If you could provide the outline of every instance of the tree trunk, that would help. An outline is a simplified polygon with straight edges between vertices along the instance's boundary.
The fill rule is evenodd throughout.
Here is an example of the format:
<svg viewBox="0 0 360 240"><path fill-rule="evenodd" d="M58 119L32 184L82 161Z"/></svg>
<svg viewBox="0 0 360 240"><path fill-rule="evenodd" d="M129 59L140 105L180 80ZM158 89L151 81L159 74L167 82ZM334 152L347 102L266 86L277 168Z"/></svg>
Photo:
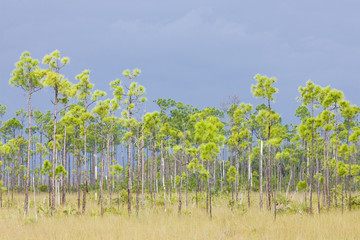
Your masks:
<svg viewBox="0 0 360 240"><path fill-rule="evenodd" d="M103 139L102 154L101 158L100 173L100 181L99 185L100 189L99 197L101 206L101 215L102 217L104 212L103 205L103 186L104 174L105 156L104 152L105 144L105 139Z"/></svg>
<svg viewBox="0 0 360 240"><path fill-rule="evenodd" d="M31 114L32 116L31 107L31 93L32 89L31 88L31 83L30 86L28 97L28 113L29 117L28 119L29 123L28 132L28 142L27 157L27 161L26 180L25 193L24 212L24 218L26 217L28 206L28 201L30 174L30 165L31 141Z"/></svg>
<svg viewBox="0 0 360 240"><path fill-rule="evenodd" d="M53 143L52 158L53 162L52 167L52 176L51 193L52 197L51 198L51 216L53 216L55 208L55 173L56 165L55 167L56 147L56 141L57 123L57 113L58 95L58 90L57 86L53 89L55 90L54 109L54 119L53 138Z"/></svg>
<svg viewBox="0 0 360 240"><path fill-rule="evenodd" d="M78 178L77 183L78 201L78 209L80 212L81 202L81 158L80 154L81 144L81 140L79 136L79 144L77 160L77 174Z"/></svg>
<svg viewBox="0 0 360 240"><path fill-rule="evenodd" d="M144 131L142 128L142 132L141 149L141 159L142 157L141 166L141 188L142 206L144 206L144 182L145 184L144 178L145 172L143 171L145 171L144 154Z"/></svg>
<svg viewBox="0 0 360 240"><path fill-rule="evenodd" d="M267 184L267 192L268 210L271 211L271 193L270 189L271 185L271 181L270 164L270 145L268 145L268 151L267 156L268 154L267 161L267 181L268 179Z"/></svg>
<svg viewBox="0 0 360 240"><path fill-rule="evenodd" d="M95 125L95 134L94 132L95 137L94 148L93 152L92 165L92 171L91 169L92 175L93 175L91 184L95 187L93 188L96 189L96 182L97 176L96 178L97 172L97 167L96 169L97 163L97 125Z"/></svg>
<svg viewBox="0 0 360 240"><path fill-rule="evenodd" d="M127 200L128 206L128 214L130 217L131 213L131 190L132 186L131 179L131 148L132 142L131 137L129 137L128 144L128 190L127 188L128 194L128 202Z"/></svg>
<svg viewBox="0 0 360 240"><path fill-rule="evenodd" d="M67 130L67 128L65 124L64 133L64 138L63 159L63 164L65 171L66 169L67 162L66 155L67 154L66 152ZM62 179L63 183L62 188L62 204L65 204L66 200L66 176L67 175L63 174Z"/></svg>
<svg viewBox="0 0 360 240"><path fill-rule="evenodd" d="M164 208L165 213L166 211L166 193L165 176L165 166L164 155L164 151L163 140L161 140L161 166L162 172L161 172L163 191Z"/></svg>
<svg viewBox="0 0 360 240"><path fill-rule="evenodd" d="M84 178L83 195L82 212L83 213L85 213L86 207L86 203L87 185L87 180L88 182L87 175L87 129L86 122L84 122Z"/></svg>
<svg viewBox="0 0 360 240"><path fill-rule="evenodd" d="M107 146L106 151L107 149L106 156L107 172L107 176L106 180L107 188L108 200L107 205L109 209L111 205L111 181L110 174L111 176L110 169L110 133L108 133L107 136Z"/></svg>
<svg viewBox="0 0 360 240"><path fill-rule="evenodd" d="M235 148L235 166L236 170L235 181L235 200L237 204L238 201L239 184L239 163L240 159L239 155L238 150L239 149Z"/></svg>
<svg viewBox="0 0 360 240"><path fill-rule="evenodd" d="M143 147L141 143L141 147L138 147L138 159L137 176L137 186L136 203L136 216L138 216L139 208L139 202L140 186L140 182L141 174L143 170L142 169L142 149ZM143 137L143 135L141 137L142 139ZM144 133L143 132L142 130L142 134ZM142 143L142 140L141 141Z"/></svg>
<svg viewBox="0 0 360 240"><path fill-rule="evenodd" d="M260 153L259 174L259 180L260 196L260 203L259 201L260 206L260 210L263 210L263 142L264 141L260 140Z"/></svg>
<svg viewBox="0 0 360 240"><path fill-rule="evenodd" d="M335 149L335 159L336 163L335 168L335 200L335 207L337 207L337 195L338 177L337 169L338 157L338 125L338 118L337 105L335 102L335 108L336 112L335 114L336 118L335 129L336 138Z"/></svg>
<svg viewBox="0 0 360 240"><path fill-rule="evenodd" d="M247 178L248 182L247 187L248 206L250 209L250 194L251 178L251 154L250 156L251 150L251 143L249 140L248 145L248 180Z"/></svg>

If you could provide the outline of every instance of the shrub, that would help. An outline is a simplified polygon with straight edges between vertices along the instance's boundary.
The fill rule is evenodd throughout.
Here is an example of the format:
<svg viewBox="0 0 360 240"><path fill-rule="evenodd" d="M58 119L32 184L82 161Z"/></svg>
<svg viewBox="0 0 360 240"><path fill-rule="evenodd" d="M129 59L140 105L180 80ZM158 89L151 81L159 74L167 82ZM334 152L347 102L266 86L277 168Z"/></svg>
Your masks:
<svg viewBox="0 0 360 240"><path fill-rule="evenodd" d="M41 184L43 185L39 185L39 188L40 192L47 192L48 190L48 189L47 185Z"/></svg>

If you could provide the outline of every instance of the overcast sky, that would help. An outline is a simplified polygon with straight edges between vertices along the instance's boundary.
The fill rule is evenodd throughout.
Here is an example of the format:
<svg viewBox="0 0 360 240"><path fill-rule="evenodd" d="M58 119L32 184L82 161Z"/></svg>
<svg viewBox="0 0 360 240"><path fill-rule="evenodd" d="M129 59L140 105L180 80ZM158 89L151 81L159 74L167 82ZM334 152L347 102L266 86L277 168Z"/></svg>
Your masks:
<svg viewBox="0 0 360 240"><path fill-rule="evenodd" d="M197 1L184 0L180 1L162 0L104 0L100 1L84 0L64 0L60 1L44 0L0 0L0 102L9 108L9 117L17 110L25 106L22 90L8 86L9 77L15 63L23 51L29 50L34 58L42 59L44 55L56 49L60 50L61 54L70 58L70 63L63 72L71 81L75 82L74 76L89 68L91 72L91 81L95 84L95 88L107 91L109 82L120 77L124 69L140 68L142 73L138 81L146 87L149 101L159 98L170 98L202 108L209 106L219 107L219 102L226 100L229 95L238 94L242 101L257 104L262 102L253 98L250 89L255 74L259 73L278 78L276 86L279 90L274 106L286 122L294 120L294 113L297 106L298 87L310 79L316 83L325 86L329 85L343 91L347 99L360 106L359 64L360 54L360 0L327 1L307 0L247 0ZM35 109L51 109L50 100L52 95L50 90L45 90L35 96ZM148 104L148 110L155 110L154 104Z"/></svg>

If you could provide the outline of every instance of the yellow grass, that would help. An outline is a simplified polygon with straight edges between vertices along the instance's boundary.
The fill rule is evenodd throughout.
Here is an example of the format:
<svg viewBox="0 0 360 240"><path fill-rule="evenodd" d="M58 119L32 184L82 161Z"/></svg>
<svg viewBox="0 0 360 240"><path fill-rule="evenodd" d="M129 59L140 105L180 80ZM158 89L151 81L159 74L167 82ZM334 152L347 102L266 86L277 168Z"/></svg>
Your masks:
<svg viewBox="0 0 360 240"><path fill-rule="evenodd" d="M139 218L133 215L130 219L127 215L127 209L125 205L121 205L118 211L116 203L114 204L111 212L106 212L103 218L99 216L99 207L94 199L88 199L88 207L85 215L77 214L76 195L68 196L69 201L64 207L58 206L54 218L48 217L48 209L45 195L38 196L37 205L44 210L39 210L38 223L34 222L34 214L33 203L31 204L30 215L24 220L22 213L22 195L16 196L16 202L8 209L5 205L0 211L0 239L140 239L360 239L360 210L356 209L351 212L346 210L342 216L341 209L311 215L297 211L290 213L280 213L275 222L272 214L265 210L261 213L258 209L257 194L253 194L253 206L249 209L243 206L235 206L232 210L228 205L228 200L219 198L215 200L212 220L207 214L202 201L202 207L196 208L192 202L186 212L184 203L184 210L181 216L177 216L177 203L167 207L167 212L162 211L164 206L150 207L148 202L146 208L140 210ZM72 214L65 215L66 210Z"/></svg>

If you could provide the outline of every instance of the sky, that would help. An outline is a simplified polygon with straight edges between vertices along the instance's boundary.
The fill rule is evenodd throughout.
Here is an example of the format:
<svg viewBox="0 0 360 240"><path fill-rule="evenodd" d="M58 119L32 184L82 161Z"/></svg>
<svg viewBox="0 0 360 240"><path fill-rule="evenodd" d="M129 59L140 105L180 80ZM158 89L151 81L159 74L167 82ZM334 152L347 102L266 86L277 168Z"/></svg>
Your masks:
<svg viewBox="0 0 360 240"><path fill-rule="evenodd" d="M70 64L64 68L62 73L75 84L75 76L86 69L91 69L90 77L96 88L109 92L109 82L118 78L123 79L122 70L138 68L143 70L137 81L146 87L148 102L146 106L148 111L158 110L152 101L158 98L170 98L199 108L218 107L232 95L237 94L243 102L257 104L264 102L253 97L250 91L251 85L255 83L254 77L257 73L277 78L276 87L280 90L275 96L274 108L282 117L285 122L295 121L294 113L299 104L296 99L299 86L305 86L307 79L323 86L331 86L343 91L346 98L355 104L360 105L360 81L358 72L360 55L360 16L358 12L360 5L358 0L329 1L311 0L221 0L184 0L180 1L164 0L104 0L100 1L88 0L64 0L60 1L44 0L0 0L0 103L8 107L8 117L12 117L15 111L26 106L24 95L21 89L12 87L8 84L11 73L22 52L28 50L34 58L40 59L57 48L63 56L70 57ZM45 89L34 96L33 108L43 110L52 108L50 101L52 94L51 90Z"/></svg>

